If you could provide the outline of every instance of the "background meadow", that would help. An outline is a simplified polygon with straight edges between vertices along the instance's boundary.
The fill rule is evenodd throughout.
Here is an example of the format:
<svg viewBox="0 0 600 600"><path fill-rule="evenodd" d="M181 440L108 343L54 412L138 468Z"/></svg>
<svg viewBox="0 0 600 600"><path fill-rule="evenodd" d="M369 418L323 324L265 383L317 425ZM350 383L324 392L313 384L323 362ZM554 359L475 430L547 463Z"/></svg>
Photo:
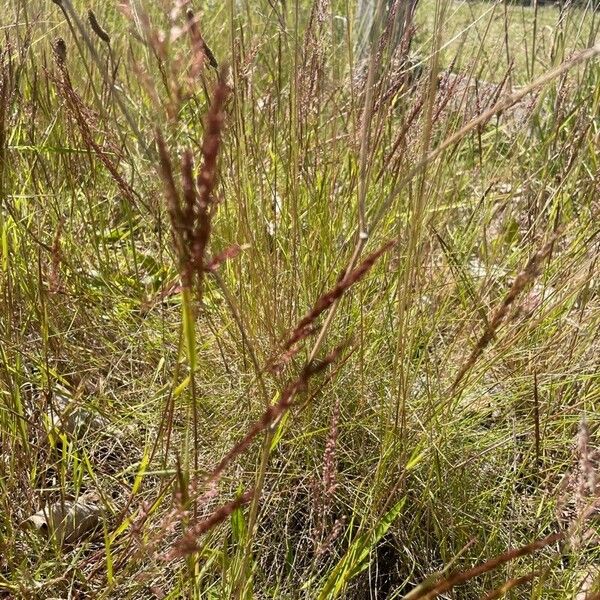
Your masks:
<svg viewBox="0 0 600 600"><path fill-rule="evenodd" d="M155 2L9 1L0 10L0 594L8 598L457 598L598 598L598 477L599 175L600 79L598 15L588 4L524 6L507 3L430 0L359 6L348 0Z"/></svg>

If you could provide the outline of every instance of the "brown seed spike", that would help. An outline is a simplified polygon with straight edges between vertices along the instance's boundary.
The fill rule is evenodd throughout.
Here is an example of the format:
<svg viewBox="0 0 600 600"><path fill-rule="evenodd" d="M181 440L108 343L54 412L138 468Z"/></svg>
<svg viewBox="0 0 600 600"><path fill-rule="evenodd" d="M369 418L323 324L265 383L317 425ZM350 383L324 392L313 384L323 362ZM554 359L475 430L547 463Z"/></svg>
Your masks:
<svg viewBox="0 0 600 600"><path fill-rule="evenodd" d="M54 52L58 63L62 65L66 61L67 48L64 39L59 37L55 41L53 47Z"/></svg>
<svg viewBox="0 0 600 600"><path fill-rule="evenodd" d="M193 229L194 212L194 208L196 204L197 195L197 191L193 173L194 165L192 152L188 149L184 151L182 162L182 184L183 198L182 217L184 220L184 226Z"/></svg>
<svg viewBox="0 0 600 600"><path fill-rule="evenodd" d="M110 45L111 39L108 33L101 27L93 10L89 9L88 12L88 18L91 28L94 32L101 40Z"/></svg>
<svg viewBox="0 0 600 600"><path fill-rule="evenodd" d="M559 234L556 232L540 251L533 255L529 260L522 271L517 275L511 287L505 296L501 304L491 316L489 320L489 323L466 361L462 366L457 374L451 387L451 392L457 389L458 385L472 368L489 344L494 339L497 330L504 321L511 306L526 286L534 280L539 274L543 260L551 254L555 242Z"/></svg>
<svg viewBox="0 0 600 600"><path fill-rule="evenodd" d="M224 107L229 94L229 90L223 80L223 75L215 88L209 112L205 121L205 128L202 147L202 153L203 161L197 177L197 204L198 208L196 228L192 248L192 260L201 278L204 270L204 259L211 230L211 221L212 215L211 208L214 199L213 194L217 181L217 163L225 117Z"/></svg>
<svg viewBox="0 0 600 600"><path fill-rule="evenodd" d="M287 351L298 342L305 338L314 322L323 312L329 308L352 286L363 278L383 254L395 246L396 242L392 240L386 243L380 248L365 258L364 261L351 271L340 278L333 288L319 297L313 307L298 323L290 336L283 345L283 350Z"/></svg>
<svg viewBox="0 0 600 600"><path fill-rule="evenodd" d="M206 59L207 59L211 67L217 70L219 66L214 54L210 48L206 43L201 33L198 25L198 21L194 13L190 8L186 12L186 17L187 17L190 36L193 48L197 54Z"/></svg>
<svg viewBox="0 0 600 600"><path fill-rule="evenodd" d="M199 537L224 521L236 510L246 504L253 498L254 490L248 490L236 499L217 508L207 517L191 526L189 530L174 546L164 558L168 561L187 556L195 552L199 551L201 547L198 542Z"/></svg>
<svg viewBox="0 0 600 600"><path fill-rule="evenodd" d="M219 65L210 47L208 46L204 40L203 41L203 49L209 61L209 63L213 68L218 69Z"/></svg>

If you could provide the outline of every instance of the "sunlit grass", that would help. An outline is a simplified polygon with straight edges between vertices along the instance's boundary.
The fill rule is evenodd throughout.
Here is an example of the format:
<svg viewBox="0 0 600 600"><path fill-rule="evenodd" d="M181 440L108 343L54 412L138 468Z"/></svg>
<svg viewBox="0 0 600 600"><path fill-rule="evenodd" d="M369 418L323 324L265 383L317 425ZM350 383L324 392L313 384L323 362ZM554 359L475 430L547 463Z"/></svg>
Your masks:
<svg viewBox="0 0 600 600"><path fill-rule="evenodd" d="M538 75L561 61L572 52L593 45L598 18L592 11L574 7L562 13L558 5L540 5L536 12L532 6L507 3L472 1L453 1L448 5L446 22L444 28L443 61L446 66L454 65L456 69L473 69L476 76L498 83L504 79L506 72L510 69L515 85L521 85L532 79L532 55L535 50L533 73ZM430 41L425 32L432 31L435 1L423 0L418 7L417 20L422 26L418 47L426 52ZM534 23L537 18L535 45L533 49Z"/></svg>
<svg viewBox="0 0 600 600"><path fill-rule="evenodd" d="M596 41L597 17L589 11L542 6L537 10L491 2L420 2L411 50L422 69L421 78L404 79L383 51L381 86L363 93L352 32L354 6L342 1L310 20L310 3L207 2L198 13L202 34L220 63L231 65L232 96L226 107L208 255L237 250L213 272L204 274L202 294L180 288L181 256L176 249L154 142L160 130L179 186L181 154L188 148L201 168L204 122L219 74L206 66L194 75L184 14L133 1L130 13L96 2L92 8L110 36L110 48L86 26L86 2L74 2L88 38L68 26L57 4L13 1L0 9L8 41L1 63L0 136L0 591L9 597L172 598L401 598L421 587L572 525L573 513L561 520L554 511L563 499L573 511L578 492L558 489L561 476L583 460L572 448L582 418L591 424L590 448L597 447L598 404L597 155L600 73L597 60L582 61L520 103L527 117L515 125L508 113L476 127L469 126L478 98L445 104L437 89L438 71L446 68L494 83L528 84ZM521 557L458 588L460 597L477 598L536 569L536 578L513 589L513 598L571 598L598 551L550 544L535 555ZM105 517L99 534L65 547L21 526L48 502L62 502L97 491ZM198 539L198 546L185 560L164 560L181 541L183 532L245 495L250 499ZM52 424L61 397L100 423L96 429L62 437ZM283 345L300 319L332 289L340 293L301 333L299 348ZM255 424L262 426L252 446L236 453L213 487L203 480ZM343 272L392 239L396 243L341 293ZM65 67L77 99L72 99L52 46L59 35L66 41ZM297 402L289 411L277 403L298 380ZM333 364L309 378L310 355ZM465 125L465 132L443 152L431 154ZM162 56L159 42L163 34L175 37Z"/></svg>

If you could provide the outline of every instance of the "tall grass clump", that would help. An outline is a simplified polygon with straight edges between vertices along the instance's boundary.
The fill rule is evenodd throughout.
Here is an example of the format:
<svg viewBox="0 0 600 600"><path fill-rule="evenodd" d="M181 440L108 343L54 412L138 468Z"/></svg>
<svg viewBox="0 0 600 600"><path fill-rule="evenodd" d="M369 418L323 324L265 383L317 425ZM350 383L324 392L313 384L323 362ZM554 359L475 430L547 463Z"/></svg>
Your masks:
<svg viewBox="0 0 600 600"><path fill-rule="evenodd" d="M598 408L598 148L600 101L598 17L591 4L413 1L169 2L55 0L36 3L13 0L0 9L0 596L10 598L406 598L596 598L600 592L597 521L600 502Z"/></svg>

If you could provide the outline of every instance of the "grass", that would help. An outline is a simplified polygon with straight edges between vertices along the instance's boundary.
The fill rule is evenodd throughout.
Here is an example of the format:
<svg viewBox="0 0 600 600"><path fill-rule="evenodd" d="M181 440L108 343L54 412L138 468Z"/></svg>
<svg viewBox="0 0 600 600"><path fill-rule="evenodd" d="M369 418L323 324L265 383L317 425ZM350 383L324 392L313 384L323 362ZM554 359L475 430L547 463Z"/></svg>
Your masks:
<svg viewBox="0 0 600 600"><path fill-rule="evenodd" d="M598 597L597 524L590 512L598 505L598 197L599 62L579 53L597 43L598 15L582 8L516 7L496 3L420 1L410 47L421 74L393 56L385 14L374 30L374 48L362 62L354 53L354 2L203 3L192 18L168 3L105 3L12 1L0 10L4 38L0 61L0 593L9 598L551 598ZM71 543L27 526L28 518L48 505L64 505L91 493L103 515L98 528ZM86 20L89 8L95 11L97 35ZM214 69L203 43L210 47L220 66Z"/></svg>
<svg viewBox="0 0 600 600"><path fill-rule="evenodd" d="M553 5L541 5L536 10L533 6L486 2L454 2L449 5L444 26L443 56L445 65L454 64L457 69L468 70L472 69L477 77L500 84L507 69L512 66L511 81L517 86L531 81L533 75L539 75L561 61L572 52L593 45L597 26L597 15L581 7L573 7L563 12ZM423 46L427 46L433 26L435 2L422 2L417 19L422 31L421 37Z"/></svg>

